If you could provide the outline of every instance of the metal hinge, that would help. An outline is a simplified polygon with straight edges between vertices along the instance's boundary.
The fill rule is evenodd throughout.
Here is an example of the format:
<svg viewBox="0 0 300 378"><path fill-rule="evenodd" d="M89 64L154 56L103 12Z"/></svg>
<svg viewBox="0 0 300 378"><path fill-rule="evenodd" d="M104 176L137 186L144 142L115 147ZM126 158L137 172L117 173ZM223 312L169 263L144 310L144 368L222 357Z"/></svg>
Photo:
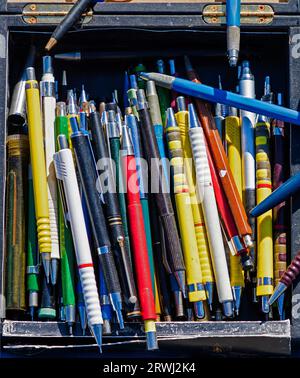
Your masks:
<svg viewBox="0 0 300 378"><path fill-rule="evenodd" d="M31 3L33 4L27 4L23 9L22 16L25 23L32 24L59 24L67 13L68 13L74 4L58 4L40 3L42 4L36 3L37 4ZM79 22L85 24L92 20L93 13L91 9L89 11L83 14Z"/></svg>
<svg viewBox="0 0 300 378"><path fill-rule="evenodd" d="M255 24L264 25L272 23L274 16L274 11L270 5L265 5L260 4L254 5L247 5L243 4L245 5L241 5L241 24ZM226 4L218 5L207 5L203 11L203 18L206 23L213 24L226 24Z"/></svg>

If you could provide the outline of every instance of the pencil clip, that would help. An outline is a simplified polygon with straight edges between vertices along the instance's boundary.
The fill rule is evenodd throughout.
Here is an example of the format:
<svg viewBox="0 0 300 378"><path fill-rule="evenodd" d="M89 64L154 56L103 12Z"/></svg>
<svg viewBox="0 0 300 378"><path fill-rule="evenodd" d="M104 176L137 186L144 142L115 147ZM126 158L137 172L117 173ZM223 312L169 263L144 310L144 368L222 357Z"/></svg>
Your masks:
<svg viewBox="0 0 300 378"><path fill-rule="evenodd" d="M61 202L62 203L64 219L65 227L68 228L68 222L70 222L69 215L66 198L64 189L63 184L63 176L61 172L62 169L61 164L59 157L59 153L55 153L53 157L55 168L56 175Z"/></svg>

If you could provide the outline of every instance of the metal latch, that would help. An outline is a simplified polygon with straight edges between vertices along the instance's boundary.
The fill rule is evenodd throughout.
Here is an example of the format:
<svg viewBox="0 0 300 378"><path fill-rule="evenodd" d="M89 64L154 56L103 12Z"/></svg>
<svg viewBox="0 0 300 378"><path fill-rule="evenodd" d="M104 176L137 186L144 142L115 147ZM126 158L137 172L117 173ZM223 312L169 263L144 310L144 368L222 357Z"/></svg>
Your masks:
<svg viewBox="0 0 300 378"><path fill-rule="evenodd" d="M274 17L274 13L273 8L269 5L265 5L260 4L254 5L250 5L242 4L241 7L241 24L255 24L264 25L272 23ZM226 4L217 5L215 4L206 6L203 11L203 18L206 23L211 24L226 24Z"/></svg>
<svg viewBox="0 0 300 378"><path fill-rule="evenodd" d="M37 3L35 4L27 4L23 9L22 16L25 23L32 24L59 24L65 16L70 10L74 4L63 4ZM83 24L89 23L92 20L93 12L94 11L90 10L83 14L79 22Z"/></svg>

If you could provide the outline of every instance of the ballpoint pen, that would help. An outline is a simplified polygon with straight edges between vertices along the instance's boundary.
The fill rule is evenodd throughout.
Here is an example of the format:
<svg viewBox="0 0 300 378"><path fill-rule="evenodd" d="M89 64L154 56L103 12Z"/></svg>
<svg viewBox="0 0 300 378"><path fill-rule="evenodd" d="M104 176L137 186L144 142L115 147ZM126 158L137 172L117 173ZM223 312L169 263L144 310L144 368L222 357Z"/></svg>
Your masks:
<svg viewBox="0 0 300 378"><path fill-rule="evenodd" d="M226 317L231 317L233 314L233 299L223 241L218 212L214 190L212 184L212 180L206 150L206 146L203 129L196 114L193 104L189 104L189 136L194 159L197 184L197 193L199 202L202 203L209 244L219 300L223 307L223 311Z"/></svg>
<svg viewBox="0 0 300 378"><path fill-rule="evenodd" d="M149 106L150 115L154 130L159 151L161 162L164 172L167 185L169 186L170 178L170 167L169 160L166 153L164 139L164 129L160 108L158 95L156 89L155 83L152 81L147 81L147 89L146 93Z"/></svg>
<svg viewBox="0 0 300 378"><path fill-rule="evenodd" d="M87 316L88 324L91 330L101 351L102 339L102 326L103 322L98 292L96 283L94 270L90 247L86 230L78 184L71 150L68 148L67 137L62 134L58 136L59 150L54 156L54 160L56 175L60 186L60 192L65 208L65 216L71 227L76 257L83 293Z"/></svg>
<svg viewBox="0 0 300 378"><path fill-rule="evenodd" d="M171 321L172 317L172 307L170 295L169 293L170 291L168 283L167 276L168 275L162 262L163 260L163 250L165 247L164 242L164 238L162 234L162 228L160 225L159 219L156 206L153 200L152 202L152 206L149 207L151 224L151 228L153 237L153 247L155 266L155 271L157 274L157 281L159 284L159 297L163 319L165 321ZM153 197L150 195L150 199Z"/></svg>
<svg viewBox="0 0 300 378"><path fill-rule="evenodd" d="M132 268L130 263L129 254L126 249L125 238L117 193L116 194L115 182L109 159L109 155L101 123L100 114L95 111L95 107L90 103L90 112L89 121L92 138L92 146L97 164L97 168L99 173L99 177L105 175L105 183L106 187L104 189L104 180L99 180L97 184L102 188L104 201L105 203L104 207L110 232L110 239L112 243L112 247L117 264L122 291L127 305L131 311L137 301L137 295Z"/></svg>
<svg viewBox="0 0 300 378"><path fill-rule="evenodd" d="M180 96L176 98L178 111L175 115L180 131L184 157L186 177L189 188L190 199L193 215L194 224L201 267L204 285L205 285L207 299L210 309L212 308L214 287L215 285L209 250L209 246L202 208L197 199L196 192L196 178L192 152L189 137L189 133L188 112L186 108L186 102L184 96Z"/></svg>
<svg viewBox="0 0 300 378"><path fill-rule="evenodd" d="M35 221L34 197L31 166L29 163L28 168L28 194L27 217L28 221L27 236L27 265L26 269L27 277L28 304L31 317L33 321L36 310L38 307L38 299L40 286L39 283L39 275L40 269L39 262L37 238L37 233Z"/></svg>
<svg viewBox="0 0 300 378"><path fill-rule="evenodd" d="M169 106L170 102L170 94L165 88L159 87L158 86L157 90L159 101L163 127L165 124L166 118L165 113L166 115L166 111ZM161 74L165 74L165 65L163 60L160 58L157 62L157 71Z"/></svg>
<svg viewBox="0 0 300 378"><path fill-rule="evenodd" d="M143 164L143 160L141 140L139 127L135 117L133 114L126 114L125 119L125 123L128 127L133 145L139 184L140 201L141 203L143 214L144 224L146 236L147 246L151 277L153 291L156 299L155 280L155 271L153 254L152 239L151 228L150 223L149 208L147 192L148 192L148 186L147 177L145 177L145 168Z"/></svg>
<svg viewBox="0 0 300 378"><path fill-rule="evenodd" d="M256 234L255 229L256 226L254 218L249 217L249 213L256 203L255 190L256 186L255 167L255 126L256 114L243 110L240 111L241 125L241 147L242 151L243 197L245 208L252 230L252 236L254 240ZM251 99L255 98L255 87L254 76L252 75L248 61L243 61L241 71L239 82L239 93L244 96ZM252 256L255 262L256 248L255 244L251 250Z"/></svg>
<svg viewBox="0 0 300 378"><path fill-rule="evenodd" d="M238 61L240 44L240 16L241 0L226 0L226 13L227 35L227 53L230 67L235 67Z"/></svg>
<svg viewBox="0 0 300 378"><path fill-rule="evenodd" d="M27 72L26 93L26 99L29 137L30 151L32 170L35 206L36 221L37 227L37 233L39 248L42 258L42 262L47 280L49 280L50 272L51 242L51 237L48 200L47 182L45 156L44 152L42 120L41 112L40 99L38 84L35 78L35 71L33 67L29 67L26 71Z"/></svg>
<svg viewBox="0 0 300 378"><path fill-rule="evenodd" d="M256 292L257 296L261 298L261 309L263 313L268 314L270 310L268 301L273 292L273 245L272 222L272 209L257 218L257 287ZM272 191L271 171L270 158L270 150L269 146L270 142L270 125L267 118L259 115L258 120L255 127L256 131L256 179L257 203L259 203L265 199Z"/></svg>
<svg viewBox="0 0 300 378"><path fill-rule="evenodd" d="M230 208L240 236L242 237L247 248L253 245L251 237L252 230L248 222L247 216L240 197L233 177L231 172L226 154L221 140L215 125L213 117L206 102L197 99L195 103L198 111L198 115L205 134L205 137L211 151L221 184L227 197L228 204ZM189 60L188 57L185 57L185 63L189 79L196 83L200 83L196 73L193 69Z"/></svg>
<svg viewBox="0 0 300 378"><path fill-rule="evenodd" d="M120 210L123 226L125 236L125 240L126 250L129 252L131 264L132 266L132 255L129 234L125 195L124 180L122 171L121 167L120 156L120 136L119 131L117 125L115 121L115 111L108 111L108 121L107 126L108 130L109 142L111 157L115 164L116 174L116 191L118 195ZM140 315L138 310L134 312L133 311L132 316L136 316Z"/></svg>
<svg viewBox="0 0 300 378"><path fill-rule="evenodd" d="M6 215L5 227L6 231L6 309L12 311L25 311L26 307L25 294L26 294L25 281L26 258L25 251L26 240L25 227L26 219L25 210L26 208L27 182L26 176L28 168L28 154L29 150L28 135L14 134L7 137L7 156Z"/></svg>
<svg viewBox="0 0 300 378"><path fill-rule="evenodd" d="M281 277L287 268L287 264L286 262L287 258L286 254L287 246L286 234L287 228L287 216L286 203L284 202L273 208L273 229L274 251L274 283L276 287L279 283ZM286 149L285 126L283 122L278 120L273 120L272 122L273 168L273 190L275 190L283 184L286 173L285 172L285 153ZM277 301L278 311L282 321L284 318L284 294L282 294ZM282 105L282 94L278 92L278 105Z"/></svg>
<svg viewBox="0 0 300 378"><path fill-rule="evenodd" d="M92 0L79 0L71 9L61 22L55 29L47 43L45 47L45 51L50 51L57 43L58 41L62 39L65 34L71 29L80 18L84 11L88 9L95 2Z"/></svg>
<svg viewBox="0 0 300 378"><path fill-rule="evenodd" d="M134 89L145 89L145 82L140 78L139 78L138 74L141 72L146 72L147 70L144 64L140 63L136 65L131 71L132 74L136 75L137 81L137 88Z"/></svg>
<svg viewBox="0 0 300 378"><path fill-rule="evenodd" d="M296 125L300 125L300 114L298 111L255 99L246 97L246 96L223 90L218 89L207 85L201 84L197 79L197 82L192 82L196 79L189 71L189 77L193 78L191 81L153 72L151 73L141 73L139 76L146 80L152 80L156 82L156 84L164 88L177 91L183 94L214 103L219 103L244 110L250 112L267 116L267 117L276 118L286 122L292 123Z"/></svg>
<svg viewBox="0 0 300 378"><path fill-rule="evenodd" d="M10 103L10 107L8 117L7 119L9 124L16 126L23 126L26 120L26 103L25 86L27 78L26 70L27 68L33 66L35 60L36 52L36 47L32 44L29 49L28 55L20 78L14 87Z"/></svg>
<svg viewBox="0 0 300 378"><path fill-rule="evenodd" d="M166 118L166 131L171 160L170 162L172 174L177 214L181 239L186 268L186 275L188 295L189 301L194 304L194 310L197 318L204 318L204 311L203 302L206 298L198 250L192 209L190 201L189 187L187 181L184 164L184 157L179 127L176 122L174 113L172 108L168 108Z"/></svg>
<svg viewBox="0 0 300 378"><path fill-rule="evenodd" d="M50 272L51 282L54 286L57 280L60 256L59 246L58 223L58 206L57 185L55 177L55 172L53 160L53 155L55 152L55 117L56 105L53 70L52 65L52 58L49 56L43 56L43 75L40 83L43 118L44 143L45 147L46 170L48 194L48 201L50 225L51 239L51 259Z"/></svg>
<svg viewBox="0 0 300 378"><path fill-rule="evenodd" d="M75 256L71 232L70 228L67 227L65 222L63 205L60 199L58 199L58 213L59 235L59 242L61 258L61 279L63 303L65 312L66 321L68 324L70 332L75 321L76 310L75 295ZM56 152L59 151L58 141L57 139L59 135L64 134L68 140L69 133L68 132L68 119L66 115L66 104L63 102L58 102L56 108L55 130Z"/></svg>
<svg viewBox="0 0 300 378"><path fill-rule="evenodd" d="M135 271L136 273L142 317L144 321L146 336L148 350L154 350L158 348L157 344L155 320L156 320L154 294L153 292L148 257L146 237L143 219L143 215L140 200L139 189L137 183L137 177L136 166L133 148L129 135L128 128L124 124L122 135L122 161L123 171L126 178L126 185L128 217L129 221L132 246L134 257Z"/></svg>
<svg viewBox="0 0 300 378"><path fill-rule="evenodd" d="M159 151L146 99L145 94L143 90L138 90L137 94L138 102L137 106L141 124L141 133L146 156L148 161L151 161L154 176L157 181L150 183L158 188L153 188L155 192L154 197L158 207L159 215L165 231L165 236L168 248L171 271L175 276L179 286L185 298L186 295L185 268L182 252L172 204L169 192L163 190L166 186L165 179L160 163L160 158Z"/></svg>
<svg viewBox="0 0 300 378"><path fill-rule="evenodd" d="M95 161L88 134L82 131L79 131L76 117L71 117L70 120L73 132L71 136L75 156L80 179L87 205L89 217L91 223L99 260L103 269L105 280L112 306L117 316L120 327L122 330L124 326L122 311L121 289L110 241L102 204L101 196L97 189L98 175Z"/></svg>
<svg viewBox="0 0 300 378"><path fill-rule="evenodd" d="M42 276L41 295L40 306L38 312L38 318L42 320L55 320L57 315L56 309L55 296L56 290L56 286L54 286L48 282L44 272L43 271Z"/></svg>

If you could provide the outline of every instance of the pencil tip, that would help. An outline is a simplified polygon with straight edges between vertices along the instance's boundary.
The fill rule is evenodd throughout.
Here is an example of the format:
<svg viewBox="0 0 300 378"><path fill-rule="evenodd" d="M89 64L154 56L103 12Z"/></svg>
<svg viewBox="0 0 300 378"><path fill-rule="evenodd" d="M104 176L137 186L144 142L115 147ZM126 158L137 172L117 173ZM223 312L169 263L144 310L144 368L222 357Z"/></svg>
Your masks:
<svg viewBox="0 0 300 378"><path fill-rule="evenodd" d="M47 43L45 47L45 50L49 52L57 43L57 40L55 38L51 37Z"/></svg>

